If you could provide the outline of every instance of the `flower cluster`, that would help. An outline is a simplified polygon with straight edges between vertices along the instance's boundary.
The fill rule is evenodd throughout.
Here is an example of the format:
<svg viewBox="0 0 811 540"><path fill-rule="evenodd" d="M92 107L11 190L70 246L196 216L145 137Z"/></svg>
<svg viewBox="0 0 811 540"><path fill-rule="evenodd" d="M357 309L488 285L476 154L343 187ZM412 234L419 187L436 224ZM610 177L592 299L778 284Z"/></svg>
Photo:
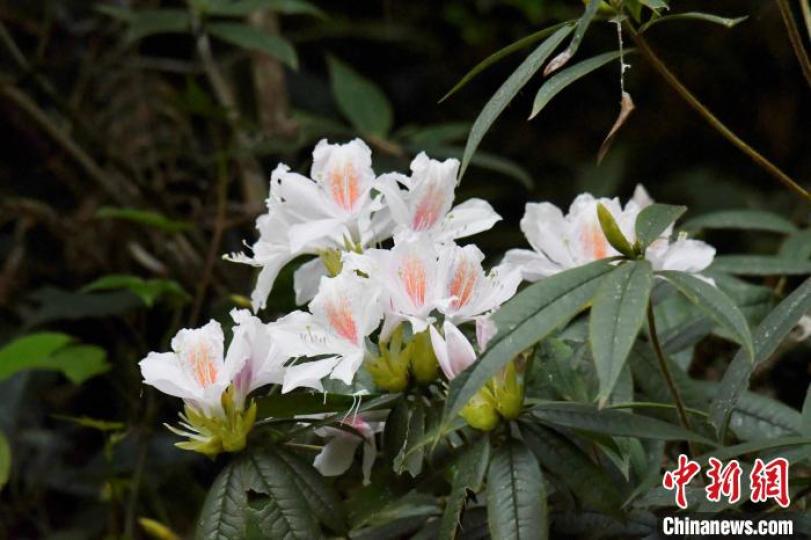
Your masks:
<svg viewBox="0 0 811 540"><path fill-rule="evenodd" d="M652 202L641 186L623 209L617 199L596 199L587 193L576 198L567 215L549 203L529 203L520 225L533 250L509 250L501 264L486 271L481 250L474 244L459 245L458 240L489 229L501 218L485 200L471 199L454 206L459 161L452 159L437 161L422 153L411 162L411 174L388 173L377 176L372 168L371 150L358 139L345 144L330 144L322 140L315 148L309 178L280 165L272 173L266 213L257 219L259 238L248 253L232 254L225 258L261 268L251 300L255 313L264 308L279 271L292 260L308 254L312 259L300 265L294 274L296 301L307 306L266 324L247 311L233 311L233 338L225 352L223 331L216 321L194 330L181 330L172 342L173 353L151 353L140 363L145 383L186 402L180 429L171 429L189 439L180 446L209 454L242 449L257 412L247 395L259 388L274 383L284 394L301 387L324 392L326 385L354 394L382 391L398 392L451 380L475 362L497 330L490 316L515 294L522 280L533 281L588 262L618 255L604 234L597 216L598 205L606 206L627 238L634 242L634 224L640 211ZM472 427L491 430L503 419L515 418L522 408L524 361L516 357L472 398L461 414ZM314 463L325 474L340 474L348 467L357 445L365 444L364 470L366 477L375 452L374 435L383 424L349 414L340 428L321 428L315 433L330 439ZM672 242L672 225L644 252L655 268L699 272L711 263L715 250L701 242L681 237ZM362 368L370 377L355 377ZM475 335L476 348L465 334Z"/></svg>

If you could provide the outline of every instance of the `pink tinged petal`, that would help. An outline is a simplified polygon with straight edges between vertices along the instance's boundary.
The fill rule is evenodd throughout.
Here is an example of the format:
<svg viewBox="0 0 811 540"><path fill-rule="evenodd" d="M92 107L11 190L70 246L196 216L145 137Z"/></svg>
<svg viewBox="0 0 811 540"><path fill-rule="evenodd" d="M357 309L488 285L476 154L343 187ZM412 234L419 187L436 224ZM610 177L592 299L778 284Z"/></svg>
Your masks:
<svg viewBox="0 0 811 540"><path fill-rule="evenodd" d="M448 286L448 293L453 299L451 305L451 309L458 310L468 304L473 296L479 279L479 275L481 268L476 262L466 257L460 253L461 257L457 257L457 261L452 271L450 282Z"/></svg>
<svg viewBox="0 0 811 540"><path fill-rule="evenodd" d="M349 212L353 211L360 197L362 190L361 190L359 174L352 163L344 163L327 172L328 192L333 201L340 207Z"/></svg>
<svg viewBox="0 0 811 540"><path fill-rule="evenodd" d="M433 228L444 214L443 209L447 202L446 195L438 185L433 184L428 186L420 195L419 199L416 201L411 222L411 228L416 231L424 231Z"/></svg>
<svg viewBox="0 0 811 540"><path fill-rule="evenodd" d="M422 260L416 253L408 253L402 260L398 269L398 276L406 294L415 307L421 307L425 304L427 286L426 269Z"/></svg>
<svg viewBox="0 0 811 540"><path fill-rule="evenodd" d="M445 322L443 326L448 353L448 357L453 370L457 375L476 361L476 354L471 344L458 328L449 322Z"/></svg>
<svg viewBox="0 0 811 540"><path fill-rule="evenodd" d="M223 344L224 338L221 327L217 322L212 320L203 327L196 329L181 329L172 341L172 346L179 358L182 369L203 389L214 385L220 378L220 371L223 367Z"/></svg>
<svg viewBox="0 0 811 540"><path fill-rule="evenodd" d="M489 342L497 333L497 327L494 321L489 317L480 317L476 319L476 332L477 344L480 351L485 351Z"/></svg>
<svg viewBox="0 0 811 540"><path fill-rule="evenodd" d="M583 251L587 256L589 260L597 260L605 258L609 256L609 245L605 236L599 223L589 223L581 229L579 239Z"/></svg>
<svg viewBox="0 0 811 540"><path fill-rule="evenodd" d="M200 396L200 390L194 382L189 380L186 373L181 367L179 359L175 353L164 353L150 352L139 364L144 384L152 386L165 394L185 399L196 398Z"/></svg>
<svg viewBox="0 0 811 540"><path fill-rule="evenodd" d="M342 474L348 470L352 464L357 447L361 444L362 440L358 437L348 434L342 433L334 436L327 442L320 452L315 458L313 465L323 476L337 476Z"/></svg>
<svg viewBox="0 0 811 540"><path fill-rule="evenodd" d="M412 178L412 186L410 190L412 211L410 223L410 228L415 231L423 231L431 229L445 216L452 205L456 183L456 176L459 165L458 160L450 159L440 162L429 158L423 151L411 162Z"/></svg>
<svg viewBox="0 0 811 540"><path fill-rule="evenodd" d="M448 355L447 346L445 341L433 325L430 325L429 331L433 349L440 367L447 379L452 380L456 374L453 369Z"/></svg>
<svg viewBox="0 0 811 540"><path fill-rule="evenodd" d="M350 304L346 296L340 295L335 298L328 299L325 303L325 311L327 319L333 331L341 337L352 344L358 344L358 331L354 316L352 312Z"/></svg>

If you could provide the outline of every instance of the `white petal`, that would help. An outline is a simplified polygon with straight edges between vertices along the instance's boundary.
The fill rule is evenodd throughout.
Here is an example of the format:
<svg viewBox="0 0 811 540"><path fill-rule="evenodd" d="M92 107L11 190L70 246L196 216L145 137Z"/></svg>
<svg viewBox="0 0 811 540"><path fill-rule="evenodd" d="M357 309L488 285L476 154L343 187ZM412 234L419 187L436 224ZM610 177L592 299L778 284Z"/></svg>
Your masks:
<svg viewBox="0 0 811 540"><path fill-rule="evenodd" d="M324 359L300 363L286 368L282 389L282 393L286 393L294 389L301 387L306 387L320 391L324 390L320 381L329 374L338 362L340 358L334 357Z"/></svg>
<svg viewBox="0 0 811 540"><path fill-rule="evenodd" d="M343 434L334 436L330 439L315 458L313 465L323 476L337 476L342 474L348 470L352 464L357 447L362 442L360 438L349 434Z"/></svg>
<svg viewBox="0 0 811 540"><path fill-rule="evenodd" d="M485 351L489 342L497 333L497 327L494 321L489 317L481 317L476 319L476 332L477 344L479 348L479 351Z"/></svg>
<svg viewBox="0 0 811 540"><path fill-rule="evenodd" d="M399 184L404 183L408 181L404 175L397 173L388 173L380 176L375 182L374 187L383 194L383 199L386 205L390 209L392 219L399 225L403 226L407 226L409 217L409 213L406 200L407 193L400 189Z"/></svg>
<svg viewBox="0 0 811 540"><path fill-rule="evenodd" d="M313 152L313 165L311 171L312 178L319 183L321 190L330 202L333 209L333 215L355 215L368 200L368 195L375 178L371 161L371 151L367 145L359 139L355 139L345 144L330 144L323 138L316 146Z"/></svg>
<svg viewBox="0 0 811 540"><path fill-rule="evenodd" d="M364 439L362 461L362 465L363 485L369 485L371 482L371 474L373 465L376 458L377 452L374 436Z"/></svg>
<svg viewBox="0 0 811 540"><path fill-rule="evenodd" d="M362 363L364 358L364 351L358 351L354 353L345 355L334 368L329 378L340 380L346 385L351 386L355 375Z"/></svg>
<svg viewBox="0 0 811 540"><path fill-rule="evenodd" d="M500 215L494 211L489 203L481 199L475 198L467 200L451 209L441 224L441 228L437 238L438 241L445 241L457 239L473 235L491 229L494 224L502 219Z"/></svg>
<svg viewBox="0 0 811 540"><path fill-rule="evenodd" d="M429 331L433 349L439 365L448 380L452 380L456 375L451 364L448 354L446 342L433 325L430 325Z"/></svg>
<svg viewBox="0 0 811 540"><path fill-rule="evenodd" d="M311 301L318 291L321 278L327 275L326 269L320 258L316 258L302 264L294 273L294 280L295 300L298 305L301 305Z"/></svg>
<svg viewBox="0 0 811 540"><path fill-rule="evenodd" d="M631 200L637 204L640 209L644 208L653 204L654 200L650 196L645 188L642 184L637 184L634 191L633 196Z"/></svg>
<svg viewBox="0 0 811 540"><path fill-rule="evenodd" d="M144 383L154 387L166 394L185 399L199 399L202 395L199 385L188 377L186 373L182 368L179 359L175 353L164 353L150 352L139 364Z"/></svg>
<svg viewBox="0 0 811 540"><path fill-rule="evenodd" d="M446 321L443 326L449 359L455 377L476 361L476 354L471 344L460 330L452 324Z"/></svg>
<svg viewBox="0 0 811 540"><path fill-rule="evenodd" d="M662 258L660 263L661 267L656 269L668 270L672 270L695 273L705 270L713 261L715 254L715 248L704 242L696 240L680 238L669 246Z"/></svg>
<svg viewBox="0 0 811 540"><path fill-rule="evenodd" d="M424 231L434 229L444 218L452 206L456 184L456 178L459 166L459 161L455 159L448 159L442 162L428 158L422 151L411 163L412 176L411 181L412 185L409 191L409 228L416 231Z"/></svg>
<svg viewBox="0 0 811 540"><path fill-rule="evenodd" d="M341 220L336 218L330 218L299 223L291 226L289 232L290 249L294 253L316 253L320 250L342 246L344 237L351 236Z"/></svg>
<svg viewBox="0 0 811 540"><path fill-rule="evenodd" d="M500 267L507 269L515 268L520 269L523 279L532 282L538 281L539 279L553 275L563 270L563 268L549 259L546 255L533 251L521 249L513 249L506 252Z"/></svg>

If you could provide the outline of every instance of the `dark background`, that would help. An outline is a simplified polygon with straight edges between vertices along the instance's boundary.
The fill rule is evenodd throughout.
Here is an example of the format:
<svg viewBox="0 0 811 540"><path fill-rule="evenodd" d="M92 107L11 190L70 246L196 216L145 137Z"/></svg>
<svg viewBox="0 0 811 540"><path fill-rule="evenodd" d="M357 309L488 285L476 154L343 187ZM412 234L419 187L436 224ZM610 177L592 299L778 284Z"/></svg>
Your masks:
<svg viewBox="0 0 811 540"><path fill-rule="evenodd" d="M239 105L238 127L253 141L247 148L238 144L200 64L192 34L160 34L134 42L127 40L127 25L95 10L93 1L1 1L4 36L0 54L0 258L0 343L31 331L58 330L106 349L112 370L77 387L53 372L24 373L0 383L0 426L8 435L14 451L13 480L0 495L0 530L14 538L81 538L133 532L134 516L156 515L179 531L188 531L214 468L205 460L173 449L159 421L172 421L176 403L142 392L135 363L150 350L162 350L177 328L223 315L235 304L230 296L250 294L253 271L221 261L219 254L241 249L242 239L255 239L252 223L262 204L240 188L240 160L249 155L257 159L266 178L279 160L306 172L312 146L322 136L344 141L353 135L331 95L326 57L333 54L380 87L394 106L394 127L390 140L374 145L376 171L406 170L413 153L406 135L442 123L471 123L487 100L531 48L521 51L493 66L444 103L436 103L472 66L503 46L550 24L579 16L583 4L573 0L460 1L319 1L326 18L279 15L280 34L294 44L300 59L299 71L284 69L285 120L269 134L256 114L262 97L251 76L252 55L215 42L213 54L235 91ZM619 111L618 67L612 63L563 91L534 121L526 122L541 76L536 76L496 122L479 149L523 169L534 182L530 190L513 177L472 166L457 191L457 201L476 195L488 199L505 220L475 240L495 261L506 248L524 245L518 226L526 201L549 200L565 208L579 191L626 198L641 181L656 199L690 206L690 216L717 209L752 208L773 210L806 226L809 208L715 132L637 55L631 55L625 83L637 106L602 165L596 165L596 153ZM807 188L811 174L811 99L775 3L760 1L672 1L673 12L697 10L750 18L732 29L689 20L660 25L645 34L652 46L690 89L735 132ZM176 280L193 299L185 304L162 303L145 311L129 293L114 293L99 307L74 292L94 279L115 272ZM97 219L96 212L103 206L132 206L193 224L183 239L127 221ZM761 383L796 408L808 383L807 358L788 358ZM775 253L780 238L762 233L719 232L707 237L723 253ZM54 419L56 413L126 422L125 437L105 456L112 435ZM617 47L614 25L595 21L575 61ZM292 307L292 266L280 277L266 313L268 319ZM140 194L125 204L103 189L80 161L86 157L125 192L130 185ZM184 6L170 1L101 2L137 9ZM63 136L58 140L32 116L38 114ZM25 96L35 111L10 98L7 89ZM211 248L221 210L222 243ZM446 145L462 150L465 134ZM218 211L218 186L227 194ZM17 48L28 67L14 57Z"/></svg>

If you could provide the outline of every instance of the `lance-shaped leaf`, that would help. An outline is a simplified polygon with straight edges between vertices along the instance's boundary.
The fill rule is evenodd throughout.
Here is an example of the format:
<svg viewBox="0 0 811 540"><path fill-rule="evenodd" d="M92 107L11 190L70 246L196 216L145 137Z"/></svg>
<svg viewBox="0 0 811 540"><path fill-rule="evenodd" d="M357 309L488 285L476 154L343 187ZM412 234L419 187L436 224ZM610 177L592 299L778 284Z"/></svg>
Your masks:
<svg viewBox="0 0 811 540"><path fill-rule="evenodd" d="M811 278L809 278L778 305L760 324L755 331L753 337L754 361L750 361L748 355L741 351L733 358L724 375L710 408L710 421L716 426L721 442L725 439L728 422L740 396L747 387L750 375L757 365L770 357L795 326L801 317L811 310Z"/></svg>
<svg viewBox="0 0 811 540"><path fill-rule="evenodd" d="M544 70L544 76L548 76L555 71L563 67L574 55L577 51L584 37L586 32L598 9L601 0L587 0L588 3L585 8L583 13L579 19L576 26L575 32L567 49L555 57Z"/></svg>
<svg viewBox="0 0 811 540"><path fill-rule="evenodd" d="M437 537L444 540L451 540L455 538L459 523L459 517L464 507L467 497L468 491L476 492L481 488L488 466L490 458L490 446L488 437L484 436L467 448L453 468L453 476L450 494L446 500L446 505L441 519L439 531Z"/></svg>
<svg viewBox="0 0 811 540"><path fill-rule="evenodd" d="M272 449L248 454L242 466L243 480L247 488L268 496L261 500L262 506L257 509L252 507L247 510L249 520L253 520L266 538L282 538L292 540L310 540L322 537L316 518L298 484L295 475L282 459Z"/></svg>
<svg viewBox="0 0 811 540"><path fill-rule="evenodd" d="M363 134L384 137L390 132L393 122L393 113L391 104L383 92L371 81L362 76L343 62L334 57L330 56L328 62L332 92L339 109L355 128Z"/></svg>
<svg viewBox="0 0 811 540"><path fill-rule="evenodd" d="M527 444L539 461L552 476L559 478L562 483L576 495L578 499L588 507L610 514L617 513L622 501L616 485L603 468L597 465L575 444L555 431L536 423L521 422L521 432Z"/></svg>
<svg viewBox="0 0 811 540"><path fill-rule="evenodd" d="M226 23L213 23L207 26L209 33L219 39L245 49L253 50L265 53L281 61L293 69L298 69L298 59L294 48L288 41L279 36L245 24L224 22Z"/></svg>
<svg viewBox="0 0 811 540"><path fill-rule="evenodd" d="M526 58L501 86L483 108L471 129L465 148L458 177L462 178L467 167L480 142L495 120L518 93L541 67L546 59L572 30L572 25L565 25L548 38Z"/></svg>
<svg viewBox="0 0 811 540"><path fill-rule="evenodd" d="M635 225L636 240L642 252L653 242L662 235L662 233L682 215L686 210L686 206L678 206L654 203L646 207L638 214Z"/></svg>
<svg viewBox="0 0 811 540"><path fill-rule="evenodd" d="M481 387L507 363L523 351L546 337L554 330L567 322L587 306L592 299L601 281L614 268L604 260L595 262L554 275L538 282L523 290L498 310L492 318L498 330L481 358L456 377L450 384L444 413L443 424L449 423Z"/></svg>
<svg viewBox="0 0 811 540"><path fill-rule="evenodd" d="M522 38L504 47L486 58L480 62L472 69L450 90L439 100L439 104L446 100L467 84L480 73L490 66L513 53L525 48L534 43L551 35L551 34L565 25L571 24L574 21L567 21L545 28Z"/></svg>
<svg viewBox="0 0 811 540"><path fill-rule="evenodd" d="M689 220L683 224L682 229L689 231L697 231L705 229L726 229L759 230L780 233L791 234L797 231L796 226L780 215L770 212L758 210L732 210L709 213Z"/></svg>
<svg viewBox="0 0 811 540"><path fill-rule="evenodd" d="M244 537L246 524L245 508L247 504L246 486L243 480L242 469L242 460L235 460L230 463L221 471L210 488L203 505L196 527L195 538L202 540L228 540Z"/></svg>
<svg viewBox="0 0 811 540"><path fill-rule="evenodd" d="M536 405L532 410L533 416L550 425L582 430L610 435L662 440L690 440L714 445L713 442L699 434L669 423L649 417L610 409L599 410L590 405L567 402L548 402Z"/></svg>
<svg viewBox="0 0 811 540"><path fill-rule="evenodd" d="M811 274L811 261L806 261L770 256L746 255L722 255L716 257L709 269L715 271L738 275L764 276L775 275L800 275Z"/></svg>
<svg viewBox="0 0 811 540"><path fill-rule="evenodd" d="M487 513L491 537L501 540L520 540L532 538L547 539L549 526L544 480L538 463L532 453L521 441L511 440L495 451L487 473Z"/></svg>
<svg viewBox="0 0 811 540"><path fill-rule="evenodd" d="M653 25L661 23L682 20L695 20L718 24L727 28L731 28L747 19L749 16L745 16L734 18L724 17L708 13L698 12L687 12L653 18L638 29L641 34Z"/></svg>
<svg viewBox="0 0 811 540"><path fill-rule="evenodd" d="M688 299L699 307L732 335L735 340L746 350L750 358L754 358L754 352L751 334L746 318L734 302L718 288L688 273L673 271L663 271L658 274L672 284Z"/></svg>
<svg viewBox="0 0 811 540"><path fill-rule="evenodd" d="M590 316L589 337L599 380L599 389L598 398L602 406L610 396L644 321L653 281L653 269L648 261L629 261L621 265L603 280L595 297Z"/></svg>
<svg viewBox="0 0 811 540"><path fill-rule="evenodd" d="M598 219L604 234L609 243L619 252L628 257L634 257L635 253L633 247L624 235L610 211L600 202L597 206L597 211Z"/></svg>
<svg viewBox="0 0 811 540"><path fill-rule="evenodd" d="M289 15L308 15L320 18L325 18L324 12L314 5L309 2L302 0L214 0L206 3L205 12L210 15L214 15L236 17L244 17L258 10L265 9L278 13Z"/></svg>
<svg viewBox="0 0 811 540"><path fill-rule="evenodd" d="M612 61L620 57L622 53L619 51L611 51L593 57L578 63L564 70L550 78L543 84L536 94L529 119L533 118L559 93L565 88L584 76ZM624 54L628 54L634 51L634 49L624 50Z"/></svg>
<svg viewBox="0 0 811 540"><path fill-rule="evenodd" d="M801 416L801 425L800 427L803 434L811 436L811 386L808 387L803 405Z"/></svg>

